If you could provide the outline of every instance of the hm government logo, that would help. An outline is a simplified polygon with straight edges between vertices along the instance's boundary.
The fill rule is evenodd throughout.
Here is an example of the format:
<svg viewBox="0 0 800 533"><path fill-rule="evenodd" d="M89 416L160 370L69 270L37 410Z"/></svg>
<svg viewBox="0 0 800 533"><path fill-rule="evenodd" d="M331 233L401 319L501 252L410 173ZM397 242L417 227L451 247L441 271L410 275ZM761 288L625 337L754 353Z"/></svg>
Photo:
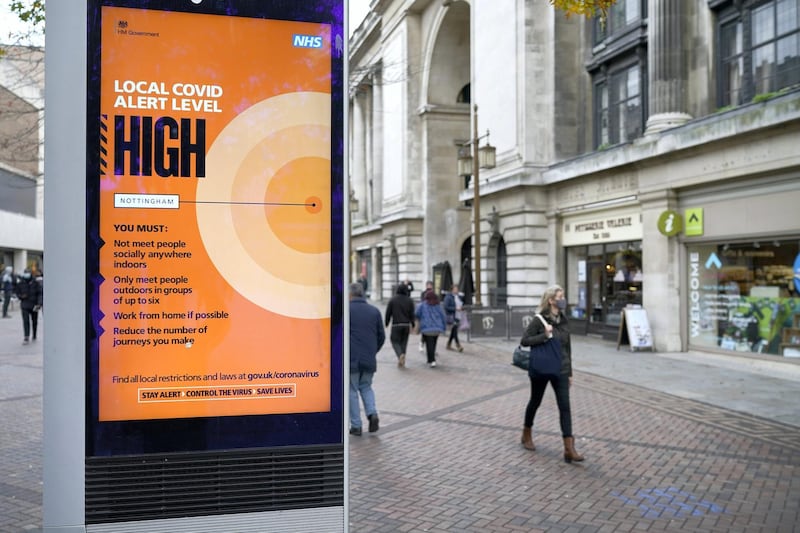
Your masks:
<svg viewBox="0 0 800 533"><path fill-rule="evenodd" d="M159 37L159 32L135 31L129 28L129 21L120 19L116 21L115 32L118 35L132 36L155 37Z"/></svg>

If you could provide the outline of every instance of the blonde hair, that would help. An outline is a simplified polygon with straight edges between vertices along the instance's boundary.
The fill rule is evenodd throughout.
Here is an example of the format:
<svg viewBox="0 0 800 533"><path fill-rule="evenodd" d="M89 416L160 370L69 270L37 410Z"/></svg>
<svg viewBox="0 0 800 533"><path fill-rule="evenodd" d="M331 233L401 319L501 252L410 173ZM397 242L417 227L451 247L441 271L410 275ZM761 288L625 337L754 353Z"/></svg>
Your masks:
<svg viewBox="0 0 800 533"><path fill-rule="evenodd" d="M550 308L549 300L554 297L559 291L563 292L563 288L558 285L552 285L545 290L542 297L538 310L539 314Z"/></svg>

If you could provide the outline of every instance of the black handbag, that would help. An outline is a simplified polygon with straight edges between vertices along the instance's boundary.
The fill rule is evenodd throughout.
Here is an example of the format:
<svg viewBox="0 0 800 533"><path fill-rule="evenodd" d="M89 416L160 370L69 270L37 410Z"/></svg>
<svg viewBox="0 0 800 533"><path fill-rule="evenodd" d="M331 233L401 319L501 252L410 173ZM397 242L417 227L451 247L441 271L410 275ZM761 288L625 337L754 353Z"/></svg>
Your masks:
<svg viewBox="0 0 800 533"><path fill-rule="evenodd" d="M529 370L530 356L531 352L518 345L515 349L512 356L512 365L517 367L523 370Z"/></svg>

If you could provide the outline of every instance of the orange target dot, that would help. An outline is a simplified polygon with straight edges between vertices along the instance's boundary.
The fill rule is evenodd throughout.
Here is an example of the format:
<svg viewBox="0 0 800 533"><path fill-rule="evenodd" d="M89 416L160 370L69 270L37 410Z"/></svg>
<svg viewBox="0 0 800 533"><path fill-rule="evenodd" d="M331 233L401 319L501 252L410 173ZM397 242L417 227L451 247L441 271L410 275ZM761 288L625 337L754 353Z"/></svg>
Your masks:
<svg viewBox="0 0 800 533"><path fill-rule="evenodd" d="M308 212L313 214L318 213L322 210L322 202L320 198L316 196L312 196L305 199L306 209Z"/></svg>

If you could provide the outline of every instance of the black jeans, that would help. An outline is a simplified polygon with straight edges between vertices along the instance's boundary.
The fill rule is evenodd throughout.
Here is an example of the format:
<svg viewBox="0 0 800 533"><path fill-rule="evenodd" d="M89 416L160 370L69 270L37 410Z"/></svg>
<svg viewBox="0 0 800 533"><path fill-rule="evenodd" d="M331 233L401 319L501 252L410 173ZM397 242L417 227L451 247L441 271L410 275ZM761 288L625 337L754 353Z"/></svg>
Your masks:
<svg viewBox="0 0 800 533"><path fill-rule="evenodd" d="M438 339L438 334L428 335L422 335L426 348L427 362L430 363L435 361L436 346Z"/></svg>
<svg viewBox="0 0 800 533"><path fill-rule="evenodd" d="M32 328L32 335L35 340L37 336L38 316L38 312L31 309L23 308L22 307L21 312L23 322L24 338L27 339L30 337L31 330Z"/></svg>
<svg viewBox="0 0 800 533"><path fill-rule="evenodd" d="M458 332L459 324L455 323L451 326L451 330L448 342L448 348L455 341L456 346L460 348L460 344L458 336Z"/></svg>
<svg viewBox="0 0 800 533"><path fill-rule="evenodd" d="M410 330L410 324L393 324L391 330L390 337L391 343L397 357L406 353Z"/></svg>
<svg viewBox="0 0 800 533"><path fill-rule="evenodd" d="M559 411L560 425L563 437L572 437L571 414L569 392L569 376L562 374L558 376L549 376L545 377L539 376L533 377L529 376L531 384L531 395L525 412L524 427L529 429L533 426L535 415L542 401L548 383L551 384L554 390Z"/></svg>
<svg viewBox="0 0 800 533"><path fill-rule="evenodd" d="M4 296L2 312L2 316L4 317L8 316L8 310L11 299L12 291L4 291Z"/></svg>

